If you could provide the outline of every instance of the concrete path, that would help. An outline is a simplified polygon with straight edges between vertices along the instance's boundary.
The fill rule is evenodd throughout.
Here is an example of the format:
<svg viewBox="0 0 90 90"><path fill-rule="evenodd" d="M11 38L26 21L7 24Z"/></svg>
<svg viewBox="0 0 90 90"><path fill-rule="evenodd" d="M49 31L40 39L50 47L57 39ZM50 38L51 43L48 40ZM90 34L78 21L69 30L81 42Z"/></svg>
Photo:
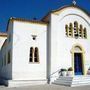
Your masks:
<svg viewBox="0 0 90 90"><path fill-rule="evenodd" d="M8 88L9 87L0 86L0 90L90 90L90 86L85 86L73 87L69 87L57 85L49 85L45 84L47 85L42 85L34 86L20 87Z"/></svg>

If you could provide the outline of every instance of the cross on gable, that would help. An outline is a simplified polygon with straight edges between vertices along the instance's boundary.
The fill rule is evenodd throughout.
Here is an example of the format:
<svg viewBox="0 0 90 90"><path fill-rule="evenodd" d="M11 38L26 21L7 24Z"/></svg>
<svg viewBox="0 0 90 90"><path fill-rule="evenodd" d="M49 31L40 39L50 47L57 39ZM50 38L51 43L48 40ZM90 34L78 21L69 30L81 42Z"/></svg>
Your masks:
<svg viewBox="0 0 90 90"><path fill-rule="evenodd" d="M76 5L76 1L74 0L72 1L73 5Z"/></svg>

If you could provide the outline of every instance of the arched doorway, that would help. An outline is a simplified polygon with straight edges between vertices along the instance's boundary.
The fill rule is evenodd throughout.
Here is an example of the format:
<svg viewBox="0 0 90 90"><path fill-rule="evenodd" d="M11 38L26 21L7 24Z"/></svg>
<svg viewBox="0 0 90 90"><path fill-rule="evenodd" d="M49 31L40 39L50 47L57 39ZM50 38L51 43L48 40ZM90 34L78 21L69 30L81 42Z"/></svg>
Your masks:
<svg viewBox="0 0 90 90"><path fill-rule="evenodd" d="M72 57L73 71L74 75L85 75L85 67L84 56L84 52L85 54L83 47L82 49L81 45L75 45L72 47L71 54L72 52Z"/></svg>

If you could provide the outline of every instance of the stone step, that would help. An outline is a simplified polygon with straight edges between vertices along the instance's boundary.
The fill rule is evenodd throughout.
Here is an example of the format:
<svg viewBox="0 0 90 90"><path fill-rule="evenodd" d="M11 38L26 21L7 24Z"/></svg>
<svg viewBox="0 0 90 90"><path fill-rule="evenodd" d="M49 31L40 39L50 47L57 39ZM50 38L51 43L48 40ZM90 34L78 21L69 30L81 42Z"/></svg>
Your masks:
<svg viewBox="0 0 90 90"><path fill-rule="evenodd" d="M63 85L74 86L88 85L90 85L90 76L77 76L73 77L60 77L55 80L54 80L53 84Z"/></svg>
<svg viewBox="0 0 90 90"><path fill-rule="evenodd" d="M64 76L58 78L55 80L72 80L74 78L72 77L62 77Z"/></svg>
<svg viewBox="0 0 90 90"><path fill-rule="evenodd" d="M61 85L70 86L72 84L65 82L59 82L55 81L57 82L52 82L52 84Z"/></svg>
<svg viewBox="0 0 90 90"><path fill-rule="evenodd" d="M74 80L75 79L79 78L77 79L83 79L90 78L90 75L84 76L77 75L79 76L74 76Z"/></svg>
<svg viewBox="0 0 90 90"><path fill-rule="evenodd" d="M46 84L47 82L47 80L3 80L4 84L5 85L9 87L17 87L24 86L35 85Z"/></svg>
<svg viewBox="0 0 90 90"><path fill-rule="evenodd" d="M72 83L71 87L72 85L72 87L77 86L89 85L90 85L90 82L79 82L77 83Z"/></svg>
<svg viewBox="0 0 90 90"><path fill-rule="evenodd" d="M75 77L77 76L73 77L60 77L55 80L72 80L73 79L74 81L77 80L75 81L80 80L90 80L90 76L80 76L82 77L79 76Z"/></svg>

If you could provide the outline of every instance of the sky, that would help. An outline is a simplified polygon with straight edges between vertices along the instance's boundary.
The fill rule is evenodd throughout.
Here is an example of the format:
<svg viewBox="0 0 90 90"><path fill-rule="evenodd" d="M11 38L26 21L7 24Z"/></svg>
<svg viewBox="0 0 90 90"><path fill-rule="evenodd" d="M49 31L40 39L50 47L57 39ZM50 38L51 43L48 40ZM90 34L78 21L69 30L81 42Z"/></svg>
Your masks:
<svg viewBox="0 0 90 90"><path fill-rule="evenodd" d="M10 17L22 18L26 19L31 20L34 18L38 18L36 19L39 20L43 18L49 11L57 9L65 5L70 5L72 4L72 0L0 0L0 32L6 32L7 23ZM90 0L76 0L78 6L79 6L84 9L88 12L90 13Z"/></svg>

